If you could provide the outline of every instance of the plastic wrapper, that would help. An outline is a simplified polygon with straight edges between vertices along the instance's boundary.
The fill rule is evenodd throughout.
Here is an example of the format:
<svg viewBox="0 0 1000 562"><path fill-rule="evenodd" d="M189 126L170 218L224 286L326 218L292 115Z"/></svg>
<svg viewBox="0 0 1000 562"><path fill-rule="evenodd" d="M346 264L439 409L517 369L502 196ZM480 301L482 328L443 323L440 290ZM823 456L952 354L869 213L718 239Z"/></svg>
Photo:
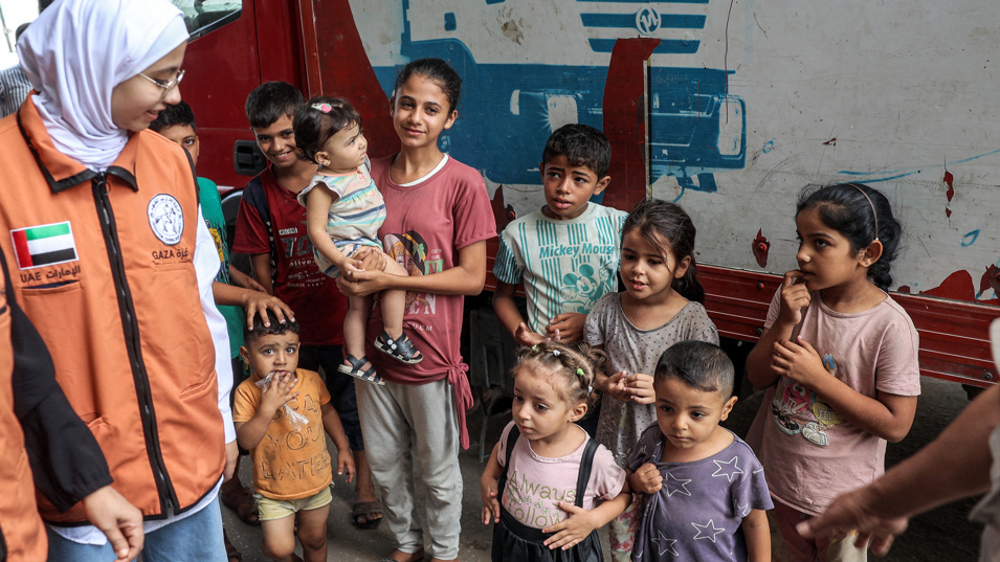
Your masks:
<svg viewBox="0 0 1000 562"><path fill-rule="evenodd" d="M286 403L282 407L292 427L297 429L304 428L308 423L308 419L303 415L295 411ZM274 372L271 372L264 378L254 383L263 390L262 391L267 389L274 377Z"/></svg>

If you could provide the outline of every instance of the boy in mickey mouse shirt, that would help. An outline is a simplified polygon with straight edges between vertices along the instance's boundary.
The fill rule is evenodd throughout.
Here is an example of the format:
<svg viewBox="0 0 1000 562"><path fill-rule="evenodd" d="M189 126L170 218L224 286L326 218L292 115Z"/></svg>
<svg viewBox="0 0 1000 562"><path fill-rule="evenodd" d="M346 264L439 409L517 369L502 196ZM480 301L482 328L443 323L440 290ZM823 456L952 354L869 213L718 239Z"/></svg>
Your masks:
<svg viewBox="0 0 1000 562"><path fill-rule="evenodd" d="M591 126L571 123L556 130L547 141L540 166L546 205L537 211L511 222L502 233L494 269L498 284L493 301L493 307L500 321L521 345L535 345L547 337L562 341L582 340L584 320L591 308L604 294L616 291L621 231L627 212L589 202L591 197L602 193L612 179L607 175L611 154L610 144L604 134ZM528 322L524 320L514 300L515 289L523 281L528 303Z"/></svg>

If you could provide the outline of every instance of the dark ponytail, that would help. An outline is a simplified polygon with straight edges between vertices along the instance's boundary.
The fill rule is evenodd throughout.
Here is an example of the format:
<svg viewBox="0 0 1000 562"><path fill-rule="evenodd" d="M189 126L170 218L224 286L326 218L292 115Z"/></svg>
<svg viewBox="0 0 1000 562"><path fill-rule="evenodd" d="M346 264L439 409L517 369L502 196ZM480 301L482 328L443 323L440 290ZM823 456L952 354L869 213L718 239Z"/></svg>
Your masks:
<svg viewBox="0 0 1000 562"><path fill-rule="evenodd" d="M892 285L891 264L899 253L902 227L893 214L889 201L880 191L861 183L845 183L826 186L806 186L800 195L796 215L807 209L816 209L822 222L829 227L837 231L850 241L853 252L859 252L868 248L877 239L883 247L882 256L868 268L867 275L876 286L885 291Z"/></svg>

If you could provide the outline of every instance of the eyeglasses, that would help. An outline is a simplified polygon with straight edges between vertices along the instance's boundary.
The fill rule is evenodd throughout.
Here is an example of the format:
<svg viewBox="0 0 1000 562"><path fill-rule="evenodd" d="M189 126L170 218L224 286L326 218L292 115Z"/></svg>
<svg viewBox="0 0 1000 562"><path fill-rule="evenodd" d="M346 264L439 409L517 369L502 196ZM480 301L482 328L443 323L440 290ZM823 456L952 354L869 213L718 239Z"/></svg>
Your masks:
<svg viewBox="0 0 1000 562"><path fill-rule="evenodd" d="M139 75L148 80L163 90L163 92L159 101L164 101L170 91L179 85L185 74L185 70L181 69L173 80L167 81L155 79L148 76L140 72Z"/></svg>

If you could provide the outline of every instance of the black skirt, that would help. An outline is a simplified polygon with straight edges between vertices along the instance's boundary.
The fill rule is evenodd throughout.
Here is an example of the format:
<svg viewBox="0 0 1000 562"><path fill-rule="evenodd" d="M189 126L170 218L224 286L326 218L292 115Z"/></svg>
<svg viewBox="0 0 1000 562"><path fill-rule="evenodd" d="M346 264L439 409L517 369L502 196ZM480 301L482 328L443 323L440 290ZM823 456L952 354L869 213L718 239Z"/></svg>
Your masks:
<svg viewBox="0 0 1000 562"><path fill-rule="evenodd" d="M560 548L552 549L542 543L555 533L544 533L539 529L529 527L518 521L501 505L501 521L494 525L492 544L492 562L603 562L603 554L599 536L595 530L581 542L566 550Z"/></svg>

